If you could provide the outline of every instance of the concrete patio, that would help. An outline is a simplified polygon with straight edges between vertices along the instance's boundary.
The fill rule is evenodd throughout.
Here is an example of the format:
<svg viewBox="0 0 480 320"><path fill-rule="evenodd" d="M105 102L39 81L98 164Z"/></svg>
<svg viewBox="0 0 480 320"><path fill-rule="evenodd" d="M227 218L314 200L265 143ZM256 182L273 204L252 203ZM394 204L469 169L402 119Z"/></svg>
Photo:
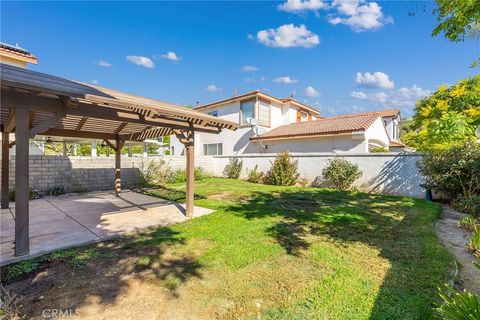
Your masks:
<svg viewBox="0 0 480 320"><path fill-rule="evenodd" d="M15 203L11 203L9 209L1 209L1 257L0 266L45 254L53 251L70 247L79 246L108 239L114 236L134 232L152 226L163 226L184 221L188 218L184 216L185 207L175 202L149 196L132 191L123 191L117 198L114 191L110 191L79 194L67 194L59 196L47 196L30 201L30 254L18 257L14 256ZM209 214L212 210L194 206L193 217Z"/></svg>

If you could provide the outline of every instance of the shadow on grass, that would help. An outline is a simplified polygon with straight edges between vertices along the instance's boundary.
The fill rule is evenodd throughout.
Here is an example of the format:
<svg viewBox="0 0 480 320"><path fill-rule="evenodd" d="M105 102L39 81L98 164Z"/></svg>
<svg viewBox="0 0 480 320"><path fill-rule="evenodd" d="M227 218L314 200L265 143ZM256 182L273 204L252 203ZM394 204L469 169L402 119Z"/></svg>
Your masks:
<svg viewBox="0 0 480 320"><path fill-rule="evenodd" d="M117 238L95 245L59 251L45 256L30 260L29 265L34 264L35 268L28 273L11 275L12 270L19 264L1 268L2 282L8 290L18 296L24 297L19 302L22 306L22 313L29 317L41 317L44 309L76 310L93 303L106 306L113 304L130 288L129 278L142 281L161 280L164 289L173 298L179 297L177 291L180 285L192 278L201 278L201 265L194 256L182 256L164 257L165 253L170 247L184 244L184 240L178 232L168 227L164 227L145 231L139 234ZM81 261L77 257L84 257Z"/></svg>
<svg viewBox="0 0 480 320"><path fill-rule="evenodd" d="M436 288L444 282L448 274L448 268L452 260L448 253L441 246L432 229L432 224L440 212L439 206L419 199L352 192L348 193L333 190L319 189L293 189L272 194L260 192L252 195L250 202L233 204L227 210L251 220L272 217L273 224L266 231L289 255L299 256L320 236L340 245L361 242L380 251L380 256L390 262L391 266L383 281L369 319L423 319L431 317L431 309L435 300Z"/></svg>

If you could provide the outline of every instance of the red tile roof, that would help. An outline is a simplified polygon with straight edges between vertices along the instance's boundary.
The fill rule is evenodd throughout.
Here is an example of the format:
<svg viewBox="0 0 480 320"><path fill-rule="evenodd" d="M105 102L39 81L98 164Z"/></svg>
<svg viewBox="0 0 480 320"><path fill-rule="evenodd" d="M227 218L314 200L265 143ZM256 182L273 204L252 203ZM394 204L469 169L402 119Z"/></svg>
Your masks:
<svg viewBox="0 0 480 320"><path fill-rule="evenodd" d="M4 43L0 43L0 52L6 54L6 55L15 56L22 60L32 63L37 64L38 60L35 56L28 51L20 47L11 45Z"/></svg>
<svg viewBox="0 0 480 320"><path fill-rule="evenodd" d="M398 109L384 109L386 110L382 110L378 111L382 117L394 117L400 114L400 110Z"/></svg>
<svg viewBox="0 0 480 320"><path fill-rule="evenodd" d="M310 111L313 115L318 116L320 115L320 112L316 109L299 102L292 98L276 98L272 96L262 92L259 90L255 90L242 94L238 95L228 98L216 101L203 105L199 105L194 107L193 109L198 111L201 110L214 107L235 101L244 99L253 98L256 96L272 101L275 101L280 103L291 102L295 104L302 109Z"/></svg>
<svg viewBox="0 0 480 320"><path fill-rule="evenodd" d="M279 139L297 137L302 137L349 133L357 131L364 131L375 122L374 121L380 117L380 113L376 112L369 113L363 113L339 116L335 117L323 118L313 121L287 124L273 129L257 137L250 138L250 140Z"/></svg>

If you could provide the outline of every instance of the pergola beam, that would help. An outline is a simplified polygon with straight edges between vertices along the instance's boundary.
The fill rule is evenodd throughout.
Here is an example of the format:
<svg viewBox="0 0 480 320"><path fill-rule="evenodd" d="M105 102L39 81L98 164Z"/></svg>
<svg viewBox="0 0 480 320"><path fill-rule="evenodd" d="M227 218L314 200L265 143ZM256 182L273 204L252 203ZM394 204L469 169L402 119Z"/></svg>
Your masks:
<svg viewBox="0 0 480 320"><path fill-rule="evenodd" d="M15 109L10 108L9 110L9 114L7 122L5 125L4 131L7 132L11 132L14 130L15 126ZM3 104L2 102L2 106L6 106Z"/></svg>
<svg viewBox="0 0 480 320"><path fill-rule="evenodd" d="M51 127L55 126L58 121L66 115L64 111L63 113L55 113L54 115L47 119L42 122L36 126L30 129L30 135L29 133L30 138L34 138L37 134L44 132L50 128Z"/></svg>
<svg viewBox="0 0 480 320"><path fill-rule="evenodd" d="M183 120L160 118L157 119L143 116L134 111L119 109L112 107L100 107L96 105L80 102L76 107L68 108L68 115L107 120L129 123L176 129L190 129L190 124ZM41 112L58 113L65 112L65 104L60 99L36 95L29 93L25 93L8 90L2 88L1 101L1 106L8 106L13 108L17 105L28 105L32 111ZM211 133L220 133L219 128L211 126L193 125L193 129L200 132Z"/></svg>

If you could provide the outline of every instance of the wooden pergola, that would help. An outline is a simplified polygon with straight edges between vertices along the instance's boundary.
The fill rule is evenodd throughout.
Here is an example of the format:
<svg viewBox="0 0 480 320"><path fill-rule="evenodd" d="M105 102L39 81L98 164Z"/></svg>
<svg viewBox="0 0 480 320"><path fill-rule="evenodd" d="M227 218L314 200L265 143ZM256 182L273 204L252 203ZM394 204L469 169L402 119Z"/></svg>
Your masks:
<svg viewBox="0 0 480 320"><path fill-rule="evenodd" d="M194 187L194 135L196 131L217 134L224 129L237 130L237 124L179 106L74 81L5 64L0 64L1 94L0 114L2 138L1 208L9 208L9 148L16 144L15 171L15 256L29 254L29 140L39 134L49 136L72 137L103 140L115 151L115 174L114 187L117 194L121 191L121 149L126 141L141 141L167 135L175 134L184 145L187 162L186 215L191 215L193 211ZM8 135L15 132L15 142L10 142Z"/></svg>

